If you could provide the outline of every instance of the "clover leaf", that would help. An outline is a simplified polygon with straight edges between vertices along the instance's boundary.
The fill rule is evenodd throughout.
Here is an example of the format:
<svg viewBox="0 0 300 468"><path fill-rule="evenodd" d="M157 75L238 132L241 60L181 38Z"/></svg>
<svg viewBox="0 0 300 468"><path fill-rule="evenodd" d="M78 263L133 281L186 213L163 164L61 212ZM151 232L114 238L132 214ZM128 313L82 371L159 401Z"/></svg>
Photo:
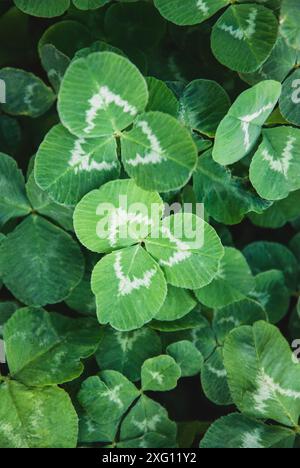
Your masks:
<svg viewBox="0 0 300 468"><path fill-rule="evenodd" d="M6 380L0 384L0 399L1 403L0 408L0 444L2 448L75 448L77 442L78 426L78 419L69 397L65 391L57 387L33 388L28 388L17 382Z"/></svg>
<svg viewBox="0 0 300 468"><path fill-rule="evenodd" d="M281 91L281 85L277 82L269 80L260 83L241 94L231 107L228 113L221 122L217 130L215 145L213 151L213 157L215 161L223 165L232 164L245 157L251 151L258 140L261 133L261 128L273 110L279 98Z"/></svg>
<svg viewBox="0 0 300 468"><path fill-rule="evenodd" d="M219 239L213 228L193 214L178 214L165 219L159 224L159 219L162 215L162 201L157 193L143 191L130 180L122 180L107 183L101 189L88 193L75 209L74 220L75 230L78 237L84 245L92 250L105 253L112 252L101 260L95 267L92 276L92 289L96 297L98 318L101 323L109 323L118 330L129 331L142 326L156 316L164 304L167 294L167 281L174 286L193 289L209 284L217 273L220 260L224 252ZM121 206L122 197L126 196L127 206ZM144 215L141 211L141 202L148 210ZM148 209L154 205L157 209L158 221L153 210ZM196 277L190 276L197 269L201 270ZM138 305L145 300L142 312ZM189 232L181 232L184 225ZM180 238L175 236L179 229ZM140 244L145 243L146 251ZM107 207L107 199L112 203Z"/></svg>

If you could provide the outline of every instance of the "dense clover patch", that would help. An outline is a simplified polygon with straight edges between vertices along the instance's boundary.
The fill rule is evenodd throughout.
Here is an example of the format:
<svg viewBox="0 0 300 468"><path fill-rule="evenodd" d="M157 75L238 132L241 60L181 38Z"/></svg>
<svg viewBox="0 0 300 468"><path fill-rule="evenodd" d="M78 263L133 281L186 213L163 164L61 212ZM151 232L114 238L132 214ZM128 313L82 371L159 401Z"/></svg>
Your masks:
<svg viewBox="0 0 300 468"><path fill-rule="evenodd" d="M0 4L0 448L121 448L298 448L300 441L300 81L300 8L298 0L14 0Z"/></svg>

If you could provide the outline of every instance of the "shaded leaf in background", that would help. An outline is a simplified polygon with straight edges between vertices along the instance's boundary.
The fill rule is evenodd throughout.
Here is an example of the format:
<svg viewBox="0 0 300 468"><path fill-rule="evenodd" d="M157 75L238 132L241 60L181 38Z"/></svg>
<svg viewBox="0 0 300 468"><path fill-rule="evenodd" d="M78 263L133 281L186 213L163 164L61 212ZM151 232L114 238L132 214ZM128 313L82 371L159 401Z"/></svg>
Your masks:
<svg viewBox="0 0 300 468"><path fill-rule="evenodd" d="M55 96L52 90L42 82L40 78L31 73L19 69L11 68L4 68L0 70L0 77L6 84L6 103L1 105L2 109L9 114L20 116L21 115L36 118L46 113L50 108L54 102Z"/></svg>
<svg viewBox="0 0 300 468"><path fill-rule="evenodd" d="M100 329L97 325L96 321L84 319L73 320L54 313L50 314L41 309L25 308L17 311L4 326L4 338L6 346L7 359L11 377L28 386L46 386L58 384L73 380L83 372L83 365L79 359L89 357L96 351L100 338Z"/></svg>
<svg viewBox="0 0 300 468"><path fill-rule="evenodd" d="M212 138L215 134L218 126L227 113L230 107L230 99L228 95L222 87L217 82L208 80L201 80L199 79L192 82L185 88L179 102L180 102L180 120L190 128L208 136Z"/></svg>
<svg viewBox="0 0 300 468"><path fill-rule="evenodd" d="M297 288L299 276L299 267L296 259L292 252L284 245L278 243L262 241L250 243L243 251L243 252L254 275L274 269L280 270L284 274L287 287L294 292Z"/></svg>
<svg viewBox="0 0 300 468"><path fill-rule="evenodd" d="M300 18L299 5L297 0L282 0L280 15L280 31L287 43L298 51L300 50L300 41L299 24Z"/></svg>
<svg viewBox="0 0 300 468"><path fill-rule="evenodd" d="M41 17L49 18L59 16L63 14L69 8L70 4L70 0L14 0L15 5L24 12L31 15Z"/></svg>
<svg viewBox="0 0 300 468"><path fill-rule="evenodd" d="M298 126L300 125L300 70L296 69L287 79L283 85L282 93L280 99L280 109L282 114L288 122Z"/></svg>
<svg viewBox="0 0 300 468"><path fill-rule="evenodd" d="M120 372L130 380L135 381L140 380L141 372L141 368L145 360L160 354L162 350L161 340L158 334L154 331L146 327L130 332L120 332L107 326L102 332L102 337L96 355L97 362L101 370L114 370Z"/></svg>
<svg viewBox="0 0 300 468"><path fill-rule="evenodd" d="M257 71L269 56L276 42L278 29L278 23L276 18L272 11L260 5L254 4L248 4L246 5L233 5L229 7L216 23L213 29L211 44L213 52L216 57L222 64L235 71L246 73Z"/></svg>
<svg viewBox="0 0 300 468"><path fill-rule="evenodd" d="M211 156L211 150L201 155L198 161L198 166L193 178L193 184L198 203L203 203L207 212L217 221L229 225L238 224L248 212L253 212L260 215L271 206L271 203L262 199L250 188L250 184L241 177L233 175L229 168L222 166L214 161Z"/></svg>
<svg viewBox="0 0 300 468"><path fill-rule="evenodd" d="M0 228L8 221L13 218L22 217L30 213L31 207L27 199L25 191L25 181L22 173L18 168L17 164L14 159L3 153L0 153Z"/></svg>
<svg viewBox="0 0 300 468"><path fill-rule="evenodd" d="M231 1L227 0L188 0L184 3L180 0L154 0L155 5L166 19L178 25L192 25L200 23L206 20L215 14L219 10L228 5Z"/></svg>
<svg viewBox="0 0 300 468"><path fill-rule="evenodd" d="M25 219L12 233L10 233L0 247L0 273L7 288L23 303L28 305L41 306L60 302L66 298L82 279L84 271L84 260L79 247L69 234L36 214Z"/></svg>

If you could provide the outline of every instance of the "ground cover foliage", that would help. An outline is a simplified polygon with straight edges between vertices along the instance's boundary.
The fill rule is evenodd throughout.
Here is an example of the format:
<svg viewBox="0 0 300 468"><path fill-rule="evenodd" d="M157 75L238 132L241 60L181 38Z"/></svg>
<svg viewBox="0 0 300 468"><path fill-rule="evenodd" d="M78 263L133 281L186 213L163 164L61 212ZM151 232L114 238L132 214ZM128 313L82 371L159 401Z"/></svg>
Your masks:
<svg viewBox="0 0 300 468"><path fill-rule="evenodd" d="M299 446L300 418L300 265L300 7L297 0L38 0L9 0L0 2L0 337L5 346L6 361L0 368L0 448L74 448L78 447L151 448L291 448ZM192 205L192 212L164 215L164 202ZM204 235L190 246L185 235L176 234L183 223ZM136 204L158 207L158 219L140 214ZM98 210L100 204L114 203L105 213ZM118 201L125 195L129 201L127 211ZM108 225L106 236L99 236L99 226ZM123 226L130 228L125 236L117 236ZM164 239L153 236L153 224ZM196 204L205 204L201 216Z"/></svg>

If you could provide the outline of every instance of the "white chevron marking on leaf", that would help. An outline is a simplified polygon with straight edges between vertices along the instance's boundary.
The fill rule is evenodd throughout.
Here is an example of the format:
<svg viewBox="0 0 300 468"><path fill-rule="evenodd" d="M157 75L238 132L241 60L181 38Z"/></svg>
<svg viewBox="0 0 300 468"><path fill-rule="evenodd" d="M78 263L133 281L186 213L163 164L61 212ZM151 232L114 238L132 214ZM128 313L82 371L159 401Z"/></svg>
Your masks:
<svg viewBox="0 0 300 468"><path fill-rule="evenodd" d="M215 375L219 378L223 378L227 377L227 374L226 369L218 369L212 366L211 364L207 363L206 364L206 365L208 369L211 373Z"/></svg>
<svg viewBox="0 0 300 468"><path fill-rule="evenodd" d="M157 381L159 385L162 385L163 381L163 375L156 371L151 371L150 369L149 373L153 379L153 380Z"/></svg>
<svg viewBox="0 0 300 468"><path fill-rule="evenodd" d="M229 324L231 323L232 324L236 327L240 326L241 324L241 322L239 320L232 316L227 316L229 317L224 317L217 322L218 325Z"/></svg>
<svg viewBox="0 0 300 468"><path fill-rule="evenodd" d="M170 267L172 267L182 262L191 257L192 253L191 252L188 244L178 239L174 236L173 235L169 229L165 227L162 227L162 232L171 242L175 244L178 251L173 254L168 260L160 260L160 265Z"/></svg>
<svg viewBox="0 0 300 468"><path fill-rule="evenodd" d="M24 96L24 102L32 112L38 110L34 104L33 103L33 99L35 95L35 89L38 88L38 84L36 83L26 86Z"/></svg>
<svg viewBox="0 0 300 468"><path fill-rule="evenodd" d="M122 385L118 385L111 389L110 389L102 394L104 397L107 396L109 400L110 401L116 404L119 408L123 408L124 406L124 405L121 400L120 395L120 391L122 387Z"/></svg>
<svg viewBox="0 0 300 468"><path fill-rule="evenodd" d="M264 413L267 407L267 401L270 400L275 399L277 395L288 397L292 399L300 399L300 392L289 389L285 389L275 382L272 377L271 377L266 374L264 369L258 374L257 383L257 391L253 397L255 404L255 410L261 413Z"/></svg>
<svg viewBox="0 0 300 468"><path fill-rule="evenodd" d="M221 265L219 268L219 269L214 279L216 280L217 279L225 280L226 279L226 275L224 266Z"/></svg>
<svg viewBox="0 0 300 468"><path fill-rule="evenodd" d="M246 150L250 150L251 147L249 130L250 126L251 123L260 116L267 111L272 109L274 107L274 103L269 103L256 112L252 114L247 115L243 117L241 117L241 124L244 135L244 145L246 149Z"/></svg>
<svg viewBox="0 0 300 468"><path fill-rule="evenodd" d="M135 106L132 105L127 101L117 94L113 93L107 86L101 86L98 92L92 96L93 97L89 100L90 108L86 112L86 122L87 126L83 131L88 134L95 128L95 119L99 110L106 110L110 104L114 104L118 107L122 109L124 113L128 113L134 117L137 115L138 111Z"/></svg>
<svg viewBox="0 0 300 468"><path fill-rule="evenodd" d="M133 335L129 335L122 332L119 332L115 330L115 334L117 341L121 348L123 353L125 353L131 350L132 350L134 343L140 338L144 335L146 334L146 329L140 329L135 331Z"/></svg>
<svg viewBox="0 0 300 468"><path fill-rule="evenodd" d="M205 0L197 0L197 1L196 5L199 9L205 16L209 15L209 8L206 2L203 1Z"/></svg>
<svg viewBox="0 0 300 468"><path fill-rule="evenodd" d="M143 156L137 154L135 158L127 160L127 164L131 165L131 166L135 167L139 165L158 164L168 159L164 155L164 151L161 147L159 140L153 132L149 125L147 121L141 121L137 123L137 127L141 128L142 132L146 135L151 147L149 151Z"/></svg>
<svg viewBox="0 0 300 468"><path fill-rule="evenodd" d="M256 25L255 21L257 17L258 12L256 8L252 8L252 9L246 21L248 25L249 26L245 29L239 28L234 29L233 25L228 25L224 23L219 25L219 29L229 33L230 35L236 39L240 40L244 40L249 39L255 34L256 30Z"/></svg>
<svg viewBox="0 0 300 468"><path fill-rule="evenodd" d="M152 221L149 217L144 216L140 213L130 213L122 208L120 207L111 213L109 224L109 234L108 238L111 247L115 247L117 242L117 236L119 231L122 226L126 226L126 224L131 224L135 223L148 226L152 226Z"/></svg>
<svg viewBox="0 0 300 468"><path fill-rule="evenodd" d="M262 152L264 160L268 162L271 169L276 172L282 173L286 179L288 177L288 173L293 156L292 152L294 148L294 144L297 138L290 136L283 151L281 159L276 159L269 153L267 149Z"/></svg>
<svg viewBox="0 0 300 468"><path fill-rule="evenodd" d="M138 421L134 419L132 420L132 424L138 428L138 429L144 433L149 432L149 431L153 432L157 429L158 423L159 423L161 419L160 415L156 414L158 415L155 415L150 419L149 420L145 419L141 421Z"/></svg>
<svg viewBox="0 0 300 468"><path fill-rule="evenodd" d="M86 154L82 146L87 142L82 138L75 141L74 147L71 153L71 158L69 161L69 165L73 167L75 174L85 171L86 172L90 172L94 170L97 171L110 171L118 166L116 162L109 162L103 161L99 163L92 159L90 154Z"/></svg>
<svg viewBox="0 0 300 468"><path fill-rule="evenodd" d="M134 277L132 281L128 276L124 275L121 263L122 259L122 252L116 252L116 258L114 266L115 273L119 282L119 296L125 296L130 294L134 291L144 287L148 289L151 285L152 278L154 277L157 272L156 268L154 268L145 272L142 278L138 278Z"/></svg>
<svg viewBox="0 0 300 468"><path fill-rule="evenodd" d="M248 448L257 449L264 448L264 447L261 443L261 430L259 429L252 430L254 431L244 433L242 437L242 447L240 448Z"/></svg>

